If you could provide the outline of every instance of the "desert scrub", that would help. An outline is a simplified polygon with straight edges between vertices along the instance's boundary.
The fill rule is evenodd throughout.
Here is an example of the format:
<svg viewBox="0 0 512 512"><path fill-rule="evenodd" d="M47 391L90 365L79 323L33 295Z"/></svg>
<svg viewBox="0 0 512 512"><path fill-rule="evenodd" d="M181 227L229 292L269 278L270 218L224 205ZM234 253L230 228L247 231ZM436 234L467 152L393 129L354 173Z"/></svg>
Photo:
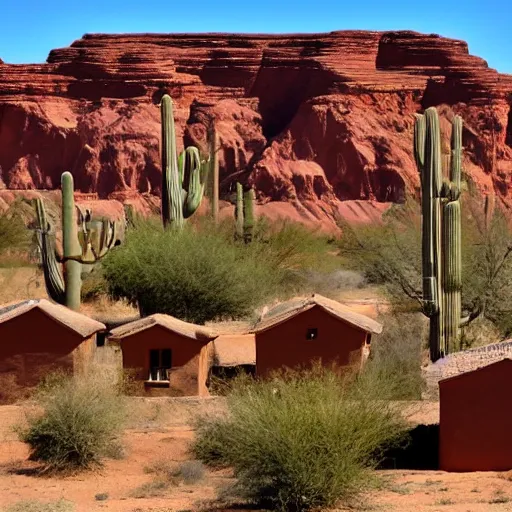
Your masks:
<svg viewBox="0 0 512 512"><path fill-rule="evenodd" d="M423 352L428 335L428 325L426 319L420 313L403 313L394 315L387 315L378 320L384 325L383 333L372 341L370 356L361 375L361 379L374 380L375 384L370 385L370 389L375 389L377 397L395 400L420 400L425 387L425 382L421 371ZM378 382L386 382L384 389L379 389ZM382 395L386 392L387 396Z"/></svg>
<svg viewBox="0 0 512 512"><path fill-rule="evenodd" d="M101 464L102 458L113 452L112 448L118 441L125 417L124 401L117 386L113 385L108 376L96 371L87 376L73 377L58 375L46 381L34 396L36 403L43 412L27 415L28 426L19 430L20 438L30 446L30 460L41 461L46 471L72 471L88 469Z"/></svg>
<svg viewBox="0 0 512 512"><path fill-rule="evenodd" d="M31 500L25 500L14 504L2 510L2 512L73 512L75 508L73 503L65 500L60 500L57 502L50 503Z"/></svg>
<svg viewBox="0 0 512 512"><path fill-rule="evenodd" d="M202 324L210 320L228 318L238 318L247 315L273 293L281 278L280 270L260 259L257 253L243 244L236 244L222 233L214 230L202 230L193 226L187 226L182 230L165 230L153 219L138 223L128 234L124 245L107 256L103 263L103 276L107 282L109 293L115 298L125 298L132 304L139 307L143 315L158 313L170 314L183 320Z"/></svg>
<svg viewBox="0 0 512 512"><path fill-rule="evenodd" d="M24 219L26 215L26 204L22 199L18 199L10 205L8 209L0 212L0 257L10 251L27 250L30 246L30 232L26 227Z"/></svg>
<svg viewBox="0 0 512 512"><path fill-rule="evenodd" d="M342 377L337 372L316 367L312 370L281 373L266 381L243 381L239 386L235 384L227 397L228 415L221 417L206 417L199 420L196 440L193 449L197 458L212 466L233 468L237 481L234 491L240 497L283 511L303 511L315 508L332 506L340 501L348 501L363 489L368 480L369 471L379 460L384 449L400 441L404 434L404 424L399 410L390 402L372 399L376 395L368 380L361 384L354 378ZM387 386L384 381L379 387Z"/></svg>

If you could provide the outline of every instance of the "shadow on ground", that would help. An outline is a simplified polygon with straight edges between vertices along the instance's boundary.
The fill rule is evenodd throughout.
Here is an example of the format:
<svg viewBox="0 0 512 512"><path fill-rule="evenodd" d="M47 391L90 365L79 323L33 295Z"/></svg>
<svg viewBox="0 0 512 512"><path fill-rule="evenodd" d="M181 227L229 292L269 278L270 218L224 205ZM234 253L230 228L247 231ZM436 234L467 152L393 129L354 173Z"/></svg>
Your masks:
<svg viewBox="0 0 512 512"><path fill-rule="evenodd" d="M439 470L439 464L438 452L439 444L439 425L420 425L410 430L408 442L406 446L401 448L394 448L385 453L384 459L378 469L396 469L419 470Z"/></svg>

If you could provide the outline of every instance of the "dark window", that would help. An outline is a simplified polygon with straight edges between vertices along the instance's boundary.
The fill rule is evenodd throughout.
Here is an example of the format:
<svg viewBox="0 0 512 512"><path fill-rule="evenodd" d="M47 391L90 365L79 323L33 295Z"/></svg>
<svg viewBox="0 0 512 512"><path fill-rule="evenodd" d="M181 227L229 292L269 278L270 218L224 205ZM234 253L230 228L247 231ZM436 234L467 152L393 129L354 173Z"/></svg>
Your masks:
<svg viewBox="0 0 512 512"><path fill-rule="evenodd" d="M167 370L172 369L172 351L169 349L155 349L150 351L150 362L150 380L157 381L164 381L168 380L168 374Z"/></svg>
<svg viewBox="0 0 512 512"><path fill-rule="evenodd" d="M96 335L96 346L99 347L103 347L105 344L106 333L104 332L98 332Z"/></svg>
<svg viewBox="0 0 512 512"><path fill-rule="evenodd" d="M318 329L316 328L310 328L307 330L306 339L308 340L312 340L317 338L318 336Z"/></svg>
<svg viewBox="0 0 512 512"><path fill-rule="evenodd" d="M161 366L167 368L171 368L172 364L172 354L170 349L165 349L161 351Z"/></svg>

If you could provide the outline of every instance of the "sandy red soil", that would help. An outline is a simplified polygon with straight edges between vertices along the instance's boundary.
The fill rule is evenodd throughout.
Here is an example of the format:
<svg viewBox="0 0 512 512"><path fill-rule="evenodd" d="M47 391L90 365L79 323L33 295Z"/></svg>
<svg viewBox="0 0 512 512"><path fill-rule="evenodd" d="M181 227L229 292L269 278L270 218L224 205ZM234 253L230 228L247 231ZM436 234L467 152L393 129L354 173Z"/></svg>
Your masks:
<svg viewBox="0 0 512 512"><path fill-rule="evenodd" d="M218 400L156 400L149 401L133 400L131 426L126 430L123 440L126 452L121 460L107 460L103 469L66 477L46 477L33 475L34 463L27 461L28 451L26 446L18 441L12 426L24 421L24 408L17 406L0 406L0 509L23 500L38 500L42 502L54 502L63 498L74 503L76 512L163 512L225 510L215 508L215 497L231 480L228 472L207 472L203 480L193 485L173 484L158 496L132 497L133 492L142 485L155 479L154 475L146 473L145 468L159 461L177 464L190 458L188 449L193 438L193 418L198 412L219 410L222 406ZM451 474L439 471L393 471L377 471L380 483L378 488L364 496L361 507L367 510L383 510L403 512L474 512L512 510L512 476L505 473L483 473ZM429 403L423 416L435 418L435 404ZM108 499L100 501L95 498L100 494L108 495Z"/></svg>

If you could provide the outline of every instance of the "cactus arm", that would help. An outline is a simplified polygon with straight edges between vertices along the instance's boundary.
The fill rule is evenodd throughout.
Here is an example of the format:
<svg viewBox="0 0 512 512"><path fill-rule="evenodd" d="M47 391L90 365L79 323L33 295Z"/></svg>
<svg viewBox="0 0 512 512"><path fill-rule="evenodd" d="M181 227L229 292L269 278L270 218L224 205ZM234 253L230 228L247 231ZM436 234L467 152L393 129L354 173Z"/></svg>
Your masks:
<svg viewBox="0 0 512 512"><path fill-rule="evenodd" d="M242 239L244 231L244 214L243 210L244 204L244 195L242 183L236 182L236 193L235 220L235 231L237 239Z"/></svg>
<svg viewBox="0 0 512 512"><path fill-rule="evenodd" d="M41 258L41 262L47 293L52 300L60 304L65 304L65 289L64 280L57 256L53 235L51 232L51 227L47 219L44 204L40 198L35 198L34 203L36 212L37 228L36 227L38 245L40 250Z"/></svg>
<svg viewBox="0 0 512 512"><path fill-rule="evenodd" d="M179 173L174 120L173 113L172 101L169 95L164 95L161 102L162 148L161 147L162 163L162 215L164 226L168 226L175 227L179 229L183 227L184 218L183 215L183 205L182 190Z"/></svg>
<svg viewBox="0 0 512 512"><path fill-rule="evenodd" d="M186 195L186 199L183 208L183 213L185 218L190 217L198 208L202 200L204 194L206 175L208 171L208 165L202 164L199 151L196 147L188 147L186 150L186 156L187 166L190 172L189 177L188 191Z"/></svg>
<svg viewBox="0 0 512 512"><path fill-rule="evenodd" d="M416 119L414 127L414 154L417 167L420 173L421 177L423 176L424 158L425 148L425 132L426 128L425 117L419 114L415 114Z"/></svg>

